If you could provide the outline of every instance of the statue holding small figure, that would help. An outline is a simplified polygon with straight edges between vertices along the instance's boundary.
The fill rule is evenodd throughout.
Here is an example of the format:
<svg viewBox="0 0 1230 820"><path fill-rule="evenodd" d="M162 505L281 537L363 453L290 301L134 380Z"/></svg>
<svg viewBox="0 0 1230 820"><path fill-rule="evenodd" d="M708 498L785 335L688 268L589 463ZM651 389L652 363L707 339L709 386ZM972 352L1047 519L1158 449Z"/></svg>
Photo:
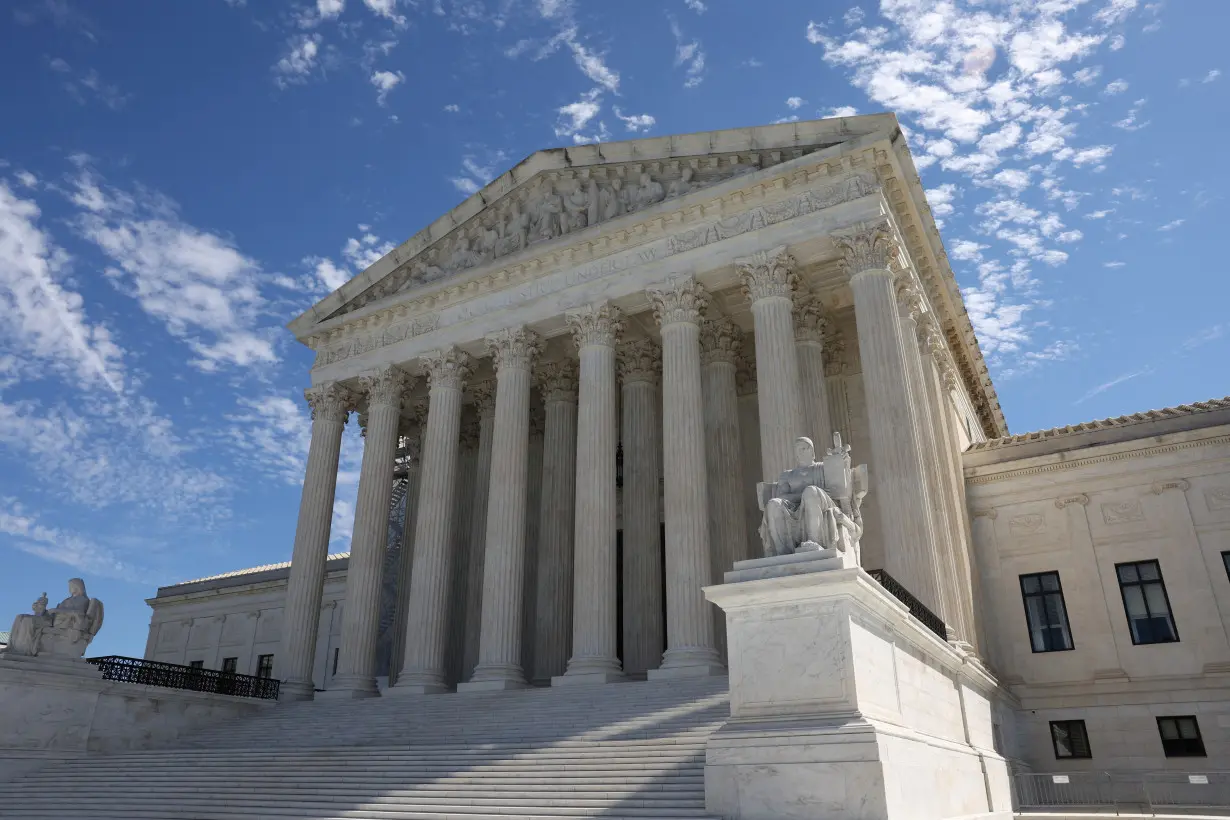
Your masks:
<svg viewBox="0 0 1230 820"><path fill-rule="evenodd" d="M859 542L863 529L860 507L867 492L867 465L851 466L850 447L842 444L840 433L834 433L834 445L820 462L816 462L813 442L805 436L795 440L797 466L782 473L777 482L757 484L758 498L764 516L760 530L765 557L783 556L799 552L833 549L851 556L855 564L859 564Z"/></svg>
<svg viewBox="0 0 1230 820"><path fill-rule="evenodd" d="M103 606L101 600L87 597L84 580L75 577L68 582L70 595L55 608L47 609L48 600L45 592L33 605L33 614L17 616L12 627L10 641L5 653L13 655L82 658L87 647L101 628L103 620Z"/></svg>

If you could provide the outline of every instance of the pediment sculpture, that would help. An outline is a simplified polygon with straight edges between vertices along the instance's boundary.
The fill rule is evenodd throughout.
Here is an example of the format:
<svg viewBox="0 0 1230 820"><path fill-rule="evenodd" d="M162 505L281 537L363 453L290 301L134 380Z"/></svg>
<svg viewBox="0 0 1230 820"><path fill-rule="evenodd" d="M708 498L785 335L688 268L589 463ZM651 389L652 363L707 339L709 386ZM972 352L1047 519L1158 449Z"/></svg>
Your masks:
<svg viewBox="0 0 1230 820"><path fill-rule="evenodd" d="M860 508L868 489L867 465L852 466L849 445L842 445L840 433L834 433L834 446L828 450L823 460L816 462L813 442L805 436L795 440L797 466L782 473L777 482L757 484L758 500L763 516L760 532L765 557L774 557L809 551L833 549L852 556L855 564L860 563L859 548L863 527Z"/></svg>
<svg viewBox="0 0 1230 820"><path fill-rule="evenodd" d="M103 624L104 610L101 600L87 597L84 580L78 578L69 579L69 597L53 608L47 608L48 600L45 592L32 606L33 614L18 615L14 622L5 654L12 655L67 658L72 659L81 658Z"/></svg>

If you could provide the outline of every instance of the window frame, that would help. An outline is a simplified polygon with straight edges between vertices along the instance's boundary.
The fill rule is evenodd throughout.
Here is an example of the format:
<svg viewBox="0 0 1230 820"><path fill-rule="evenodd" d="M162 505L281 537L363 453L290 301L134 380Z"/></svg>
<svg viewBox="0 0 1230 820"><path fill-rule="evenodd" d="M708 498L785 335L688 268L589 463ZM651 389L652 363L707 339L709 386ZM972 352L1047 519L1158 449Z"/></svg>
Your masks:
<svg viewBox="0 0 1230 820"><path fill-rule="evenodd" d="M1220 552L1223 562L1223 566L1227 574L1228 581L1230 579L1230 550Z"/></svg>
<svg viewBox="0 0 1230 820"><path fill-rule="evenodd" d="M335 677L337 673L340 655L340 647L335 647L332 661L330 677Z"/></svg>
<svg viewBox="0 0 1230 820"><path fill-rule="evenodd" d="M1063 590L1060 574L1057 570L1029 573L1023 573L1018 576L1018 584L1022 597L1022 601L1026 622L1028 640L1032 653L1037 654L1075 650L1075 642L1068 615L1065 596ZM1030 620L1029 603L1029 597L1038 597L1044 599L1046 595L1054 595L1058 595L1062 604L1063 628L1070 645L1066 647L1037 649L1034 645L1032 624ZM1042 591L1035 593L1028 593L1025 589L1025 579L1030 578L1038 578L1041 590L1041 576L1054 575L1056 580L1057 590L1053 592Z"/></svg>
<svg viewBox="0 0 1230 820"><path fill-rule="evenodd" d="M256 674L256 677L264 679L272 679L273 673L274 654L258 654ZM268 658L268 669L265 668L265 662Z"/></svg>
<svg viewBox="0 0 1230 820"><path fill-rule="evenodd" d="M224 674L237 674L237 670L238 656L234 657L222 658L222 665L220 671ZM228 670L228 663L230 667Z"/></svg>
<svg viewBox="0 0 1230 820"><path fill-rule="evenodd" d="M1049 721L1049 729L1053 750L1056 760L1093 759L1092 749L1086 724L1083 719L1070 719L1068 720ZM1071 730L1071 725L1079 725L1086 754L1079 754L1075 753L1066 755L1061 754L1055 732L1056 726L1063 726L1069 734L1070 739L1072 735Z"/></svg>
<svg viewBox="0 0 1230 820"><path fill-rule="evenodd" d="M1119 562L1114 565L1115 577L1119 587L1129 634L1134 646L1140 646L1181 642L1177 623L1168 593L1159 559L1142 559L1142 560ZM1141 587L1142 591L1141 596L1148 610L1148 599L1142 590L1145 585L1154 583L1160 585L1167 611L1166 615L1173 635L1169 640L1144 641L1137 640L1137 636L1133 627L1128 605L1126 590L1128 586ZM1120 575L1120 569L1127 566L1138 567L1145 564L1154 564L1157 570L1157 580L1124 582ZM1151 620L1154 614L1150 611Z"/></svg>
<svg viewBox="0 0 1230 820"><path fill-rule="evenodd" d="M193 660L189 661L187 665L190 669L197 670L204 670L204 659L200 660Z"/></svg>
<svg viewBox="0 0 1230 820"><path fill-rule="evenodd" d="M1203 736L1199 726L1197 715L1165 715L1156 717L1157 726L1165 757L1169 758L1176 757L1207 757L1207 750L1203 742ZM1180 737L1175 740L1168 741L1163 733L1162 728L1163 721L1175 721L1176 733L1182 734L1178 730L1178 721L1190 720L1197 736L1193 739L1184 739ZM1167 747L1168 743L1175 744L1194 741L1199 747L1199 752L1175 750Z"/></svg>

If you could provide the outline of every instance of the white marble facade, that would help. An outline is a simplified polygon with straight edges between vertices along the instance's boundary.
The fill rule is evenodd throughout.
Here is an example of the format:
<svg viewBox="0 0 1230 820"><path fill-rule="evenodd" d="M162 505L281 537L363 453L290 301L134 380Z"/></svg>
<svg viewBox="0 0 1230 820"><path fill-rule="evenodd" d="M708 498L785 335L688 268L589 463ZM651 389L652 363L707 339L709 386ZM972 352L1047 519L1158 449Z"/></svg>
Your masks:
<svg viewBox="0 0 1230 820"><path fill-rule="evenodd" d="M1164 670L1179 670L1209 747L1227 742L1217 707L1230 673L1230 582L1221 563L1230 513L1226 474L1224 410L1174 413L1187 421L1173 446L1159 447L1150 428L1121 425L1113 443L1079 429L1021 443L1010 437L904 138L888 114L539 151L397 248L289 325L317 355L311 374L312 441L290 565L267 574L164 587L155 598L148 657L218 667L230 656L249 674L270 653L286 698L388 696L528 686L598 684L648 676L721 674L727 661L726 621L701 592L739 561L762 553L756 486L793 466L798 436L826 445L837 430L869 470L872 490L862 507L861 566L885 570L946 622L949 642L996 677L994 746L1019 768L1111 767L1123 739L1144 741L1166 687ZM1159 558L1183 640L1164 646L1134 646L1127 637L1114 563ZM1059 653L1031 653L1018 576L1060 570L1077 649ZM354 538L348 560L326 559L340 438L355 412L366 433ZM1089 719L1094 760L1055 761L1047 722L1096 708ZM388 567L385 519L395 458L409 473L410 499L400 564ZM378 679L376 632L393 588L396 644L389 680ZM1119 450L1140 452L1149 472L1127 478ZM1084 463L1066 454L1094 444L1113 453ZM1116 734L1127 709L1140 736ZM1164 762L1154 725L1146 756Z"/></svg>

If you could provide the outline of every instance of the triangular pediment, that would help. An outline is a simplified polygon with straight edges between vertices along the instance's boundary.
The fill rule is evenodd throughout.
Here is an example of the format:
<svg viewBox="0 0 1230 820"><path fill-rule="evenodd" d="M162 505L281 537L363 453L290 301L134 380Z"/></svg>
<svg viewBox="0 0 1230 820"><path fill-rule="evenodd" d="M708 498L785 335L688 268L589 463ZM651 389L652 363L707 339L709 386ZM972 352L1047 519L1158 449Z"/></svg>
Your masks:
<svg viewBox="0 0 1230 820"><path fill-rule="evenodd" d="M405 291L445 287L481 268L512 263L593 233L602 226L617 230L618 224L673 200L739 177L748 177L792 159L873 134L891 134L897 126L893 115L878 114L551 149L536 152L370 266L288 325L300 340L312 334L315 328Z"/></svg>

